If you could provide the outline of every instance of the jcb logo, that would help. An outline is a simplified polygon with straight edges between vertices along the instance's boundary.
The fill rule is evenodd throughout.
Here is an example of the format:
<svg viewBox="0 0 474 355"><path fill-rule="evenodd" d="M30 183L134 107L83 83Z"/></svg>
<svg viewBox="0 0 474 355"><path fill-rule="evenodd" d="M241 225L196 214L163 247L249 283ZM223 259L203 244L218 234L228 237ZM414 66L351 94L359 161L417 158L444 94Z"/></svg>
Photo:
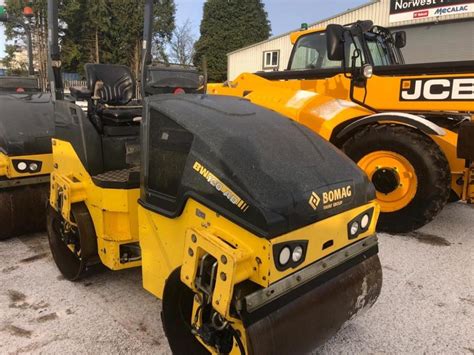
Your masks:
<svg viewBox="0 0 474 355"><path fill-rule="evenodd" d="M407 79L401 80L400 101L474 101L474 77L464 77L462 78L443 78L421 79Z"/></svg>

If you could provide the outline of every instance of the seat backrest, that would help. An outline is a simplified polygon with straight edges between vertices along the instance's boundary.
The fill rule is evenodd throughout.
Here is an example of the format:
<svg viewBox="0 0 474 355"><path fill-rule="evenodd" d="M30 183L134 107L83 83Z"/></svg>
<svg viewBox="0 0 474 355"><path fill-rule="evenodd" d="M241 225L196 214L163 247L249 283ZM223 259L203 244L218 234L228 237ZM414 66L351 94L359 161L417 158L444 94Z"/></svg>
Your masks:
<svg viewBox="0 0 474 355"><path fill-rule="evenodd" d="M98 91L99 101L101 103L111 105L126 105L131 101L135 93L135 81L129 68L121 65L107 64L86 64L85 69L88 89L93 93L97 82L100 81L104 84Z"/></svg>

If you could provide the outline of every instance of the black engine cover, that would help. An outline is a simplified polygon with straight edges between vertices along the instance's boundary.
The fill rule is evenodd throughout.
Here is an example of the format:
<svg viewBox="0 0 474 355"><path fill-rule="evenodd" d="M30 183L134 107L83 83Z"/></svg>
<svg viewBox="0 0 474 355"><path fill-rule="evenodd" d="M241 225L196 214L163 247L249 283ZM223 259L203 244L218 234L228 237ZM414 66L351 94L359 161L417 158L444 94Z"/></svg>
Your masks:
<svg viewBox="0 0 474 355"><path fill-rule="evenodd" d="M146 99L145 115L142 125L142 148L144 167L144 184L140 202L146 207L171 217L179 216L188 197L194 198L217 212L261 236L271 238L367 203L375 198L375 191L365 175L353 162L334 146L307 128L279 114L253 104L247 100L233 97L198 95L164 95Z"/></svg>
<svg viewBox="0 0 474 355"><path fill-rule="evenodd" d="M53 105L50 94L41 93L39 94L12 94L0 95L0 152L10 156L15 156L35 154L46 154L52 152L51 145L51 139L54 133L54 116Z"/></svg>

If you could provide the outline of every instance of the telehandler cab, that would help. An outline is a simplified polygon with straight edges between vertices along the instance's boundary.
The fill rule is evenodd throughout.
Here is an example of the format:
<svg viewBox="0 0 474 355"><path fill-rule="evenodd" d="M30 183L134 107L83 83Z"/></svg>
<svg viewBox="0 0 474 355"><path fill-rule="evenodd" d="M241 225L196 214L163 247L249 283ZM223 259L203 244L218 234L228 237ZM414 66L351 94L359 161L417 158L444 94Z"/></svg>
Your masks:
<svg viewBox="0 0 474 355"><path fill-rule="evenodd" d="M51 177L51 193L48 217L48 235L53 257L59 269L67 279L76 280L84 276L91 266L99 262L113 270L142 266L143 287L163 301L162 322L172 351L176 354L291 354L307 352L323 342L360 311L375 302L381 290L382 276L375 228L379 212L373 187L360 169L330 144L303 126L280 115L239 98L189 94L183 95L164 94L145 98L142 117L128 114L129 108L122 104L135 83L126 68L107 65L99 68L102 81L87 113L74 104L61 99L61 86L54 87L56 132L53 141L54 170ZM60 62L53 58L59 51L57 40L57 1L49 0L50 42L54 77L49 81L60 84ZM142 73L149 62L153 15L153 0L146 0ZM138 144L142 159L133 159ZM95 108L106 105L111 112Z"/></svg>
<svg viewBox="0 0 474 355"><path fill-rule="evenodd" d="M305 125L341 149L365 171L375 186L381 209L378 230L391 232L407 232L420 227L432 220L442 210L449 198L474 203L473 170L465 159L457 155L458 131L462 123L471 121L474 108L474 61L405 65L401 49L406 45L406 34L402 32L391 33L388 29L373 25L371 21L359 21L348 26L329 25L326 30L311 29L293 33L290 39L294 45L287 70L278 72L245 73L229 83L208 85L209 94L233 95L247 98L252 102L279 112ZM469 140L474 139L471 132Z"/></svg>

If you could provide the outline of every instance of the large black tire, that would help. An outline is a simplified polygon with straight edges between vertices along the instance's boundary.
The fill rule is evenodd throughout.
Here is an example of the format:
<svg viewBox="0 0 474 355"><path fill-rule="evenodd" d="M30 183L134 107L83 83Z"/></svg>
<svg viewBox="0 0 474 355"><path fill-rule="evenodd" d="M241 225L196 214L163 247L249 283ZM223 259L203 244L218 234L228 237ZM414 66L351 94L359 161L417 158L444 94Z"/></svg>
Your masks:
<svg viewBox="0 0 474 355"><path fill-rule="evenodd" d="M181 282L180 275L181 268L177 268L170 276L167 280L163 296L162 309L161 316L164 330L173 354L178 355L186 355L190 354L197 355L209 355L209 353L196 338L192 333L191 321L194 293L185 285Z"/></svg>
<svg viewBox="0 0 474 355"><path fill-rule="evenodd" d="M451 177L449 164L444 154L439 147L431 138L414 128L398 125L371 125L361 129L343 144L342 149L353 161L358 162L368 154L378 151L388 151L396 153L407 159L414 168L418 182L416 194L409 204L397 211L382 213L376 228L380 231L391 233L405 233L418 229L434 219L447 203L451 190Z"/></svg>

